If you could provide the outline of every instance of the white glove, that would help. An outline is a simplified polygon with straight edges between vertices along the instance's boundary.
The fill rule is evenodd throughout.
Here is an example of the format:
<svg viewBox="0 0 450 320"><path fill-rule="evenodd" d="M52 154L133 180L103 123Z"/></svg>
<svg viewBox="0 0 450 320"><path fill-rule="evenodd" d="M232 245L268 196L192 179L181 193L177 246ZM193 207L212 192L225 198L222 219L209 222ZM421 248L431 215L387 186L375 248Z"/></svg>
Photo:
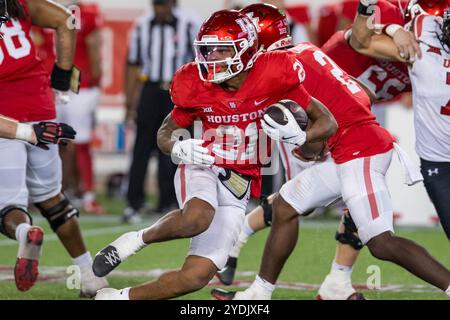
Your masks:
<svg viewBox="0 0 450 320"><path fill-rule="evenodd" d="M306 141L306 134L299 126L291 112L283 106L282 110L288 120L287 124L283 125L276 122L268 115L264 115L264 119L261 120L261 125L264 131L271 139L285 143L295 144L299 146L303 145Z"/></svg>
<svg viewBox="0 0 450 320"><path fill-rule="evenodd" d="M172 149L172 155L182 160L186 164L195 164L208 166L214 164L214 157L210 155L208 149L202 146L205 140L195 139L189 139L185 140L180 140L175 143Z"/></svg>

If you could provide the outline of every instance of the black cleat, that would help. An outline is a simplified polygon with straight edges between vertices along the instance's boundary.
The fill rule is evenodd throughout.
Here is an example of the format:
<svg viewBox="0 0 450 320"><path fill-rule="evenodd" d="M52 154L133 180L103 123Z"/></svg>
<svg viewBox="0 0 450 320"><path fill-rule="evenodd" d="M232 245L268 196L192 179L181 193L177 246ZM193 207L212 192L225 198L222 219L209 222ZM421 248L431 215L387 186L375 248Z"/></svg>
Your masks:
<svg viewBox="0 0 450 320"><path fill-rule="evenodd" d="M215 299L220 300L233 300L234 296L235 298L236 292L234 291L227 291L219 288L215 288L211 290L211 294Z"/></svg>
<svg viewBox="0 0 450 320"><path fill-rule="evenodd" d="M216 273L216 275L221 283L225 285L230 285L233 283L236 271L237 265L237 258L233 257L230 256L228 259L224 268Z"/></svg>
<svg viewBox="0 0 450 320"><path fill-rule="evenodd" d="M98 277L103 277L109 274L113 270L122 262L115 247L110 245L105 248L98 253L97 254L94 259L92 269L93 267L93 273Z"/></svg>

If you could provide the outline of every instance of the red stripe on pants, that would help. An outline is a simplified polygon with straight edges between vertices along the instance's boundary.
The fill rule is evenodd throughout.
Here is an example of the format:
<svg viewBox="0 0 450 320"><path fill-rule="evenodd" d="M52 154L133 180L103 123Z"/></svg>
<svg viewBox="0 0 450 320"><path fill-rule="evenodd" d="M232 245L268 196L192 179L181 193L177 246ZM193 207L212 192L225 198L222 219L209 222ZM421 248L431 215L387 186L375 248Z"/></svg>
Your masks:
<svg viewBox="0 0 450 320"><path fill-rule="evenodd" d="M377 207L375 195L374 195L372 182L370 174L370 157L365 157L364 160L363 171L364 169L364 177L365 185L368 196L370 206L371 210L372 219L376 219L379 215L378 209Z"/></svg>
<svg viewBox="0 0 450 320"><path fill-rule="evenodd" d="M285 159L286 168L287 180L291 180L291 172L289 160L287 153L287 152L283 143L280 143L280 145L284 159Z"/></svg>
<svg viewBox="0 0 450 320"><path fill-rule="evenodd" d="M186 165L184 164L180 164L180 171L181 189L181 194L182 202L183 204L186 198L186 180L185 173Z"/></svg>

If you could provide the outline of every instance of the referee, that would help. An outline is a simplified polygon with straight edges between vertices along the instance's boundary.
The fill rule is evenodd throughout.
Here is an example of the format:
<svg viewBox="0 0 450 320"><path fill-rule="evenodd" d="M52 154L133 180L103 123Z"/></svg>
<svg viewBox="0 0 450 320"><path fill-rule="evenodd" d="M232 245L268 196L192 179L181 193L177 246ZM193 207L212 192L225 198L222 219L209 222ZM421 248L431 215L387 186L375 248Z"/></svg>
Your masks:
<svg viewBox="0 0 450 320"><path fill-rule="evenodd" d="M159 198L156 212L165 212L176 206L176 200L173 183L173 178L176 168L169 157L162 154L158 149L156 140L157 132L163 120L172 110L172 104L169 92L171 80L176 70L184 64L193 60L194 56L192 45L199 28L199 23L193 20L191 16L175 7L174 0L152 0L153 11L137 20L131 35L126 72L126 123L135 122L137 129L132 162L129 174L129 183L127 197L128 204L123 216L123 222L135 223L140 220L138 213L145 203L145 182L149 159L153 152L157 152L158 158L158 176Z"/></svg>

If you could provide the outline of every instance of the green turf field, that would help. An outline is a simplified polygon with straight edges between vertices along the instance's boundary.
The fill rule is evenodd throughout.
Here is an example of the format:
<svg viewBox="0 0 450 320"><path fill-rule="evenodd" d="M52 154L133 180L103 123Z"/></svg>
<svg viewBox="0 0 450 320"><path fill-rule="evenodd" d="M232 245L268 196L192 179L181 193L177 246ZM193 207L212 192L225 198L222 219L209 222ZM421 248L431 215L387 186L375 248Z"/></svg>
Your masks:
<svg viewBox="0 0 450 320"><path fill-rule="evenodd" d="M296 249L286 265L280 278L280 287L274 293L274 299L313 299L321 282L329 270L334 253L335 242L333 240L337 219L310 219L302 221L300 238ZM13 268L15 261L17 246L14 241L0 237L0 299L78 299L78 290L67 290L66 281L70 274L65 273L71 261L60 243L52 233L44 220L37 218L35 223L44 227L46 234L41 262L41 272L39 281L30 291L23 293L16 289L13 279ZM369 276L367 272L368 267L374 265L379 266L382 286L381 290L362 290L366 297L372 299L446 299L446 295L409 274L398 267L372 258L367 249L363 249L353 273L353 284L364 286ZM179 267L182 263L189 244L189 240L179 240L170 242L152 245L122 264L109 279L112 287L120 288L134 285L151 279L165 270ZM112 215L104 218L81 216L82 229L88 246L93 254L126 231L138 229L152 223L156 219L149 217L142 225L132 226L120 224L118 216ZM446 266L450 268L449 244L440 228L413 229L409 228L398 228L397 233L423 245ZM263 247L267 234L267 230L254 236L242 250L238 266L238 285L245 288L254 278L254 274L258 269ZM214 278L210 286L198 292L186 296L181 299L212 299L209 293L212 287L219 286ZM109 210L118 213L121 209L121 203L111 202Z"/></svg>

